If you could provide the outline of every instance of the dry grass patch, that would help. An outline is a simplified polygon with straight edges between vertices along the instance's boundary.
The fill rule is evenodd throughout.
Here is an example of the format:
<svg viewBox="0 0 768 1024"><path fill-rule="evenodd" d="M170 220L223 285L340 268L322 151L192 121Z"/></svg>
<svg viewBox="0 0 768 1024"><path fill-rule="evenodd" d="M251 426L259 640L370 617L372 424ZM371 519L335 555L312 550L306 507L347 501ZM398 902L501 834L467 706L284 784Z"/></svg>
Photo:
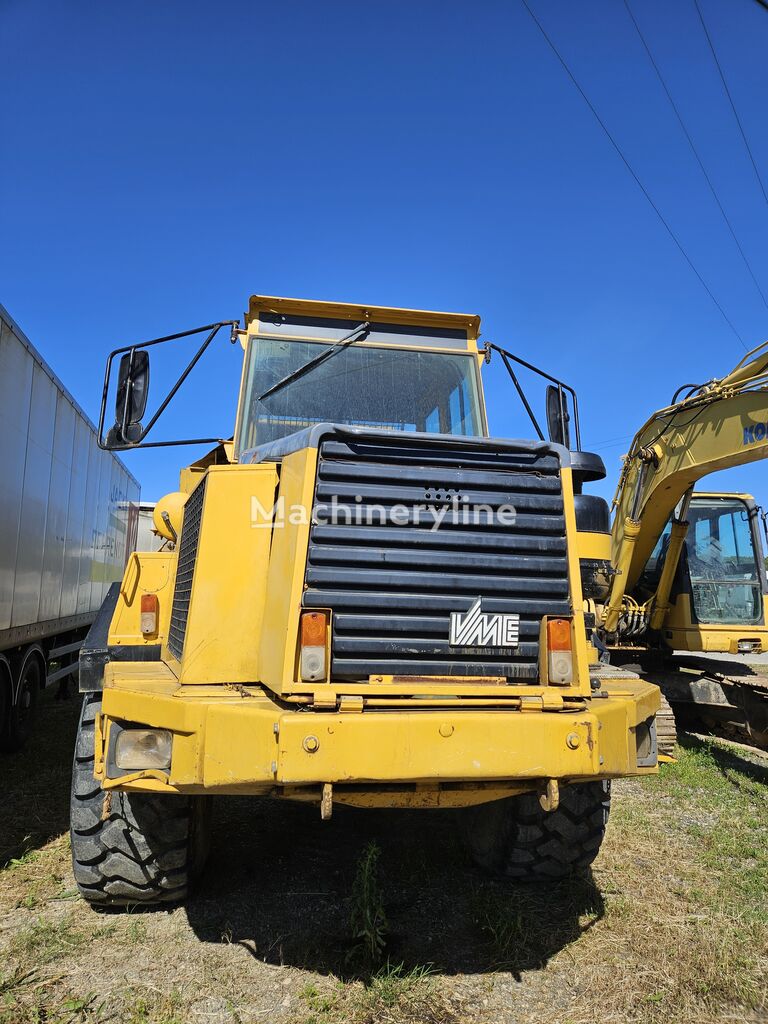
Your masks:
<svg viewBox="0 0 768 1024"><path fill-rule="evenodd" d="M457 844L456 818L445 812L357 812L340 807L329 825L311 807L247 799L221 800L210 865L198 894L182 909L130 914L95 913L74 895L67 834L69 770L77 711L76 700L66 706L47 701L37 738L24 754L0 760L5 793L0 815L0 1024L182 1024L199 1020L211 1024L534 1024L702 1024L709 1021L756 1022L768 1017L768 761L722 743L690 740L658 778L618 782L606 843L590 875L541 888L484 880L473 870ZM384 965L350 963L349 951L358 942Z"/></svg>
<svg viewBox="0 0 768 1024"><path fill-rule="evenodd" d="M459 1024L458 1007L452 1006L440 989L438 980L429 968L418 967L408 970L401 964L395 965L387 963L365 983L361 981L346 984L335 979L321 988L312 982L299 993L304 1009L295 1019L295 1024Z"/></svg>

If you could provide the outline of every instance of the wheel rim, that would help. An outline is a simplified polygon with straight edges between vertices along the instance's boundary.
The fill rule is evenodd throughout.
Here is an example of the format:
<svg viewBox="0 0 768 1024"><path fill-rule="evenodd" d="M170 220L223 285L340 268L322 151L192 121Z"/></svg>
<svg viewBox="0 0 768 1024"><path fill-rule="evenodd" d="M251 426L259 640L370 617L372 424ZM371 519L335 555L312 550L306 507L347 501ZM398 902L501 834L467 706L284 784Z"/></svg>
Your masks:
<svg viewBox="0 0 768 1024"><path fill-rule="evenodd" d="M37 693L40 681L40 669L36 658L30 658L24 667L20 681L16 707L17 722L22 729L29 723L35 709Z"/></svg>

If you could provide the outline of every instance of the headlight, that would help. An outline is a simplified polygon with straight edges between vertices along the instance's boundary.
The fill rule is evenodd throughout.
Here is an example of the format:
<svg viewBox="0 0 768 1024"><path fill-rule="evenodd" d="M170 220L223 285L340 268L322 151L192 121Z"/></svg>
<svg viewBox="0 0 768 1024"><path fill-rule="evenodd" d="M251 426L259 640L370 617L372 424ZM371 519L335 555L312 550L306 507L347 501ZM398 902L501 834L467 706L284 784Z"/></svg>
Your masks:
<svg viewBox="0 0 768 1024"><path fill-rule="evenodd" d="M169 769L171 763L172 735L170 731L158 729L122 729L117 737L114 750L114 760L116 767L124 771L135 771L147 769Z"/></svg>

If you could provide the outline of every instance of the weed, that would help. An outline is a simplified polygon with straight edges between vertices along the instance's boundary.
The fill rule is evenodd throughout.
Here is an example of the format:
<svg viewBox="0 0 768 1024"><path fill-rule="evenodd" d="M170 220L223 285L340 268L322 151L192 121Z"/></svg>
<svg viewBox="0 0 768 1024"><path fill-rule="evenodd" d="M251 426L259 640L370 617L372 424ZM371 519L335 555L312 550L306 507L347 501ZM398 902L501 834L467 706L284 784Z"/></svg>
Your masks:
<svg viewBox="0 0 768 1024"><path fill-rule="evenodd" d="M348 958L351 963L357 960L369 966L374 966L379 963L385 946L387 923L380 885L378 864L380 855L380 848L374 841L367 845L358 861L352 891L352 903L350 911L350 931L354 943Z"/></svg>
<svg viewBox="0 0 768 1024"><path fill-rule="evenodd" d="M148 934L146 924L140 920L132 920L128 923L127 930L127 936L130 942L137 944L143 944L146 940Z"/></svg>
<svg viewBox="0 0 768 1024"><path fill-rule="evenodd" d="M455 1019L453 1014L447 1007L436 990L431 967L419 966L406 970L403 964L392 964L388 962L374 975L358 1000L358 1012L355 1018L362 1024L433 1024L446 1024Z"/></svg>
<svg viewBox="0 0 768 1024"><path fill-rule="evenodd" d="M304 1024L328 1024L338 1018L339 1005L345 991L344 986L338 984L334 990L328 991L322 991L312 983L308 983L299 994L299 998L306 1003L311 1015Z"/></svg>

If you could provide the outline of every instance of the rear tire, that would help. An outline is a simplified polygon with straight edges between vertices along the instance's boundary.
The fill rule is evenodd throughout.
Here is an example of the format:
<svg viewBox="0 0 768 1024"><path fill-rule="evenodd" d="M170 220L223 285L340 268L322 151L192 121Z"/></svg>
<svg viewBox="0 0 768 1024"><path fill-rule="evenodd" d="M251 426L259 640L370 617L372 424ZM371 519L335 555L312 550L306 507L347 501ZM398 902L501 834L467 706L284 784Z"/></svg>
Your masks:
<svg viewBox="0 0 768 1024"><path fill-rule="evenodd" d="M81 895L91 904L105 906L128 906L178 902L184 900L203 866L207 852L208 820L208 798L144 793L124 793L102 789L94 774L94 723L101 706L100 694L87 694L84 698L76 742L72 776L70 833L74 876Z"/></svg>
<svg viewBox="0 0 768 1024"><path fill-rule="evenodd" d="M486 872L525 882L544 882L559 879L585 869L594 861L604 837L610 806L610 781L598 781L560 786L558 809L547 812L543 810L536 793L529 793L468 808L462 812L465 841L470 855L476 865Z"/></svg>
<svg viewBox="0 0 768 1024"><path fill-rule="evenodd" d="M7 734L13 690L11 667L7 660L4 656L0 655L0 750L4 749Z"/></svg>
<svg viewBox="0 0 768 1024"><path fill-rule="evenodd" d="M14 672L14 681L15 697L8 711L6 725L0 739L0 746L7 751L18 751L24 746L33 731L37 717L40 694L44 681L45 668L41 653L36 649L32 649L16 665Z"/></svg>

